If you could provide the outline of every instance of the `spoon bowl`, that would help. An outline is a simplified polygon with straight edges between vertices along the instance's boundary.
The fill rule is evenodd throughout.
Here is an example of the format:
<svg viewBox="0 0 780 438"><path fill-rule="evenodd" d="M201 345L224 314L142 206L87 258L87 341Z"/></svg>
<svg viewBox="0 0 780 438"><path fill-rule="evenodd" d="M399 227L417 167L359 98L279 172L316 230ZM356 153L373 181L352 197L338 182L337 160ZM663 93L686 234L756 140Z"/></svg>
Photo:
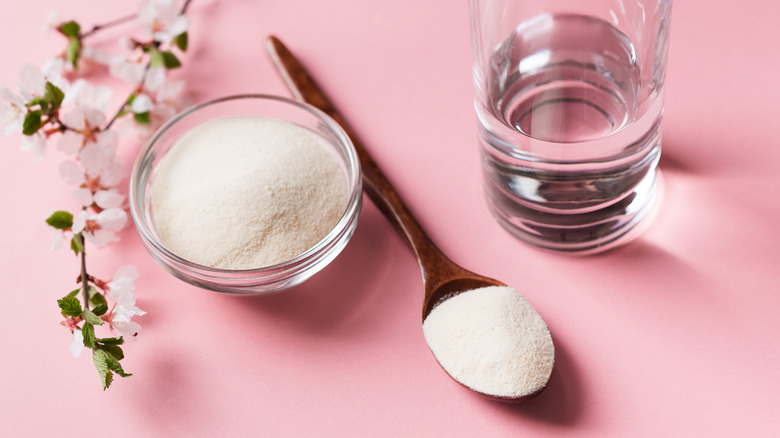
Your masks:
<svg viewBox="0 0 780 438"><path fill-rule="evenodd" d="M416 257L422 275L424 287L424 296L422 308L423 323L436 306L462 293L493 286L507 286L500 281L474 273L458 265L448 258L433 242L409 210L384 174L325 95L303 67L286 47L273 35L266 40L266 49L274 64L288 87L296 98L312 105L326 113L340 125L350 138L357 152L362 170L364 191L399 233ZM514 397L496 395L481 392L463 383L442 366L445 371L457 382L468 389L487 398L504 402L517 402L533 397L543 390L547 382L534 392Z"/></svg>

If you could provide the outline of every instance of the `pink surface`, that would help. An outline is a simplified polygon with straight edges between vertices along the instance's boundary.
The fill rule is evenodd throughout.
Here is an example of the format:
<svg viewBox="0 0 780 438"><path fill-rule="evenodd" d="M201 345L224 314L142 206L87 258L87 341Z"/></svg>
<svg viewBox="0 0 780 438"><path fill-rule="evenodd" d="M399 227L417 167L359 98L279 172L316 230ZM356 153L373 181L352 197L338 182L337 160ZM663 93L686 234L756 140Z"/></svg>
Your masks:
<svg viewBox="0 0 780 438"><path fill-rule="evenodd" d="M49 252L50 231L42 221L51 210L76 207L55 172L62 156L51 150L41 164L19 150L20 137L0 138L0 261L3 291L3 329L0 338L0 436L52 436L64 430L110 431L117 436L776 436L780 431L780 318L780 231L780 172L780 107L778 3L679 1L674 5L664 135L665 204L656 222L640 241L605 255L583 258L543 253L512 239L490 216L482 200L472 96L466 3L427 1L195 1L191 11L191 49L182 72L197 101L228 94L254 92L289 95L261 47L266 34L275 33L303 60L338 106L441 248L464 266L502 280L520 290L546 319L556 344L556 366L549 388L537 398L515 407L480 399L452 382L436 364L423 339L420 323L421 279L411 254L369 200L354 237L342 255L322 272L298 288L270 297L234 298L194 288L168 275L148 257L132 227L123 232L121 245L90 252L89 269L109 278L117 267L130 262L142 272L137 284L138 305L150 313L138 320L144 328L139 340L126 347L125 369L136 375L118 381L104 394L88 354L74 360L68 351L70 334L60 326L56 300L71 288L79 266L71 254ZM56 1L28 0L0 5L1 85L14 87L23 62L41 63L62 44L55 36L40 34L46 10L55 7L89 26L134 11L133 2Z"/></svg>

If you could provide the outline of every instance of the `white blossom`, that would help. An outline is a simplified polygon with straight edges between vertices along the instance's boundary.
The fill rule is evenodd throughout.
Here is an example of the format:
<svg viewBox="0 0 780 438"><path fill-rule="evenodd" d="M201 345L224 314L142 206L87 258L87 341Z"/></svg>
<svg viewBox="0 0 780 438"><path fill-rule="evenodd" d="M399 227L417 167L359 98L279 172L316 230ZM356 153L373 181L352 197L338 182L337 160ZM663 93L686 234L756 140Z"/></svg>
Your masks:
<svg viewBox="0 0 780 438"><path fill-rule="evenodd" d="M138 114L149 112L154 108L154 103L149 95L145 94L138 94L133 100L130 106L132 112Z"/></svg>
<svg viewBox="0 0 780 438"><path fill-rule="evenodd" d="M116 78L131 84L136 85L140 84L143 80L146 67L145 63L140 59L128 59L124 57L114 57L108 63L110 75Z"/></svg>
<svg viewBox="0 0 780 438"><path fill-rule="evenodd" d="M22 131L24 119L27 113L27 109L24 100L10 90L4 87L0 87L0 98L4 102L0 102L0 123L2 126L2 135L9 136Z"/></svg>
<svg viewBox="0 0 780 438"><path fill-rule="evenodd" d="M110 208L96 214L89 215L83 209L74 221L72 228L74 234L82 233L85 239L96 246L102 246L119 240L115 233L123 229L127 222L127 215L125 211L119 208Z"/></svg>
<svg viewBox="0 0 780 438"><path fill-rule="evenodd" d="M111 327L114 331L114 332L120 336L123 336L126 340L130 340L135 339L134 336L138 334L141 330L141 326L136 322L127 320L127 321L116 318L111 321Z"/></svg>
<svg viewBox="0 0 780 438"><path fill-rule="evenodd" d="M62 230L54 229L52 235L50 249L52 252L56 252L60 251L63 247L63 243L65 239L65 236Z"/></svg>
<svg viewBox="0 0 780 438"><path fill-rule="evenodd" d="M82 352L84 348L83 339L83 334L81 330L75 329L73 332L73 339L69 347L70 351L74 357L78 357Z"/></svg>
<svg viewBox="0 0 780 438"><path fill-rule="evenodd" d="M43 31L48 32L56 31L63 23L64 21L59 11L55 10L49 10L47 13L47 19L43 29Z"/></svg>
<svg viewBox="0 0 780 438"><path fill-rule="evenodd" d="M20 74L19 92L26 101L29 101L37 97L43 97L45 93L46 78L42 70L34 64L26 63L22 68Z"/></svg>
<svg viewBox="0 0 780 438"><path fill-rule="evenodd" d="M68 90L65 94L62 105L74 104L86 108L95 109L101 112L105 112L108 108L112 92L111 88L105 85L95 86L81 77L71 84Z"/></svg>
<svg viewBox="0 0 780 438"><path fill-rule="evenodd" d="M142 0L139 4L138 13L138 17L142 25L155 41L163 43L171 41L176 36L187 31L188 23L186 16L181 15L176 2L172 0Z"/></svg>
<svg viewBox="0 0 780 438"><path fill-rule="evenodd" d="M136 306L135 284L135 280L139 275L138 271L134 266L127 265L118 269L113 278L108 284L107 295L110 300L114 302L116 306L110 317L111 328L121 336L134 336L142 329L139 323L130 320L134 316L140 316L147 313Z"/></svg>
<svg viewBox="0 0 780 438"><path fill-rule="evenodd" d="M35 161L40 161L45 153L46 147L46 139L44 135L40 132L36 132L35 134L29 135L25 135L22 140L21 150L26 151L32 151Z"/></svg>
<svg viewBox="0 0 780 438"><path fill-rule="evenodd" d="M97 109L84 106L77 106L61 116L62 121L69 129L61 135L58 144L58 149L62 152L69 156L73 156L81 152L87 147L92 144L96 144L112 156L116 145L117 140L116 133L112 131L105 131L101 130L101 126L106 122L106 118L103 112Z"/></svg>

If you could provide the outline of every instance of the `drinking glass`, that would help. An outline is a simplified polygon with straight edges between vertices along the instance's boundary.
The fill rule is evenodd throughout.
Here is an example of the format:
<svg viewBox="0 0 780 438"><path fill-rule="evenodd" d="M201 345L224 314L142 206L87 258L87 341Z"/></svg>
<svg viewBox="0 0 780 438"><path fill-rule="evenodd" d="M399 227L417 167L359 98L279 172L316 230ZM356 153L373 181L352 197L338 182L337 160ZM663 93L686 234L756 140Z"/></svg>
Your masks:
<svg viewBox="0 0 780 438"><path fill-rule="evenodd" d="M669 34L671 0L469 0L469 5L475 99L485 190L489 208L500 223L517 237L537 247L564 252L593 253L630 241L642 227L637 227L659 203L657 167L661 152L661 127Z"/></svg>

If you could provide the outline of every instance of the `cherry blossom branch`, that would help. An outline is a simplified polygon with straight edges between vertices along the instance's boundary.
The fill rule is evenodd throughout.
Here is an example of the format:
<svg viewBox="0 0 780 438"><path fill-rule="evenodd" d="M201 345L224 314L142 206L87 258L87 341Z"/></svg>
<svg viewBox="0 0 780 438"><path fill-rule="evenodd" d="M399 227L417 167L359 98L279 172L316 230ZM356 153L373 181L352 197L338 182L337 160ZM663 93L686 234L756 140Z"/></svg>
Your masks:
<svg viewBox="0 0 780 438"><path fill-rule="evenodd" d="M77 357L85 347L92 350L93 361L105 390L112 383L114 376L129 377L120 364L125 355L121 347L126 337L135 337L142 327L130 318L147 313L135 306L134 280L140 274L131 266L120 267L109 282L88 274L86 259L86 244L101 246L117 241L116 233L126 225L128 217L124 208L125 196L118 189L126 174L115 155L118 137L113 129L116 121L132 113L131 121L139 133L151 133L155 127L174 115L178 110L172 100L182 89L184 83L168 81L167 71L182 66L173 49L186 52L188 23L184 15L192 0L186 0L180 9L172 0L140 0L137 13L94 26L87 32L81 32L80 23L50 18L49 26L67 39L67 49L44 66L44 71L29 63L22 68L19 95L0 86L0 129L6 136L15 132L23 134L22 148L33 150L36 161L42 157L50 140L57 139L57 148L70 158L60 164L59 173L65 182L74 185L73 196L82 206L77 216L62 210L55 212L45 220L55 231L53 246L69 240L71 249L80 258L79 287L57 301L65 326L74 337L69 349ZM136 18L149 36L148 41L131 40L126 48L133 53L130 57L97 56L97 48L84 46L84 40L102 29L128 22ZM65 73L77 75L87 58L92 62L106 62L110 74L131 84L132 92L107 122L104 113L111 91L107 86L95 87L82 77L71 83L65 79ZM95 336L98 325L111 331L116 336L102 338ZM82 301L77 298L81 291Z"/></svg>

